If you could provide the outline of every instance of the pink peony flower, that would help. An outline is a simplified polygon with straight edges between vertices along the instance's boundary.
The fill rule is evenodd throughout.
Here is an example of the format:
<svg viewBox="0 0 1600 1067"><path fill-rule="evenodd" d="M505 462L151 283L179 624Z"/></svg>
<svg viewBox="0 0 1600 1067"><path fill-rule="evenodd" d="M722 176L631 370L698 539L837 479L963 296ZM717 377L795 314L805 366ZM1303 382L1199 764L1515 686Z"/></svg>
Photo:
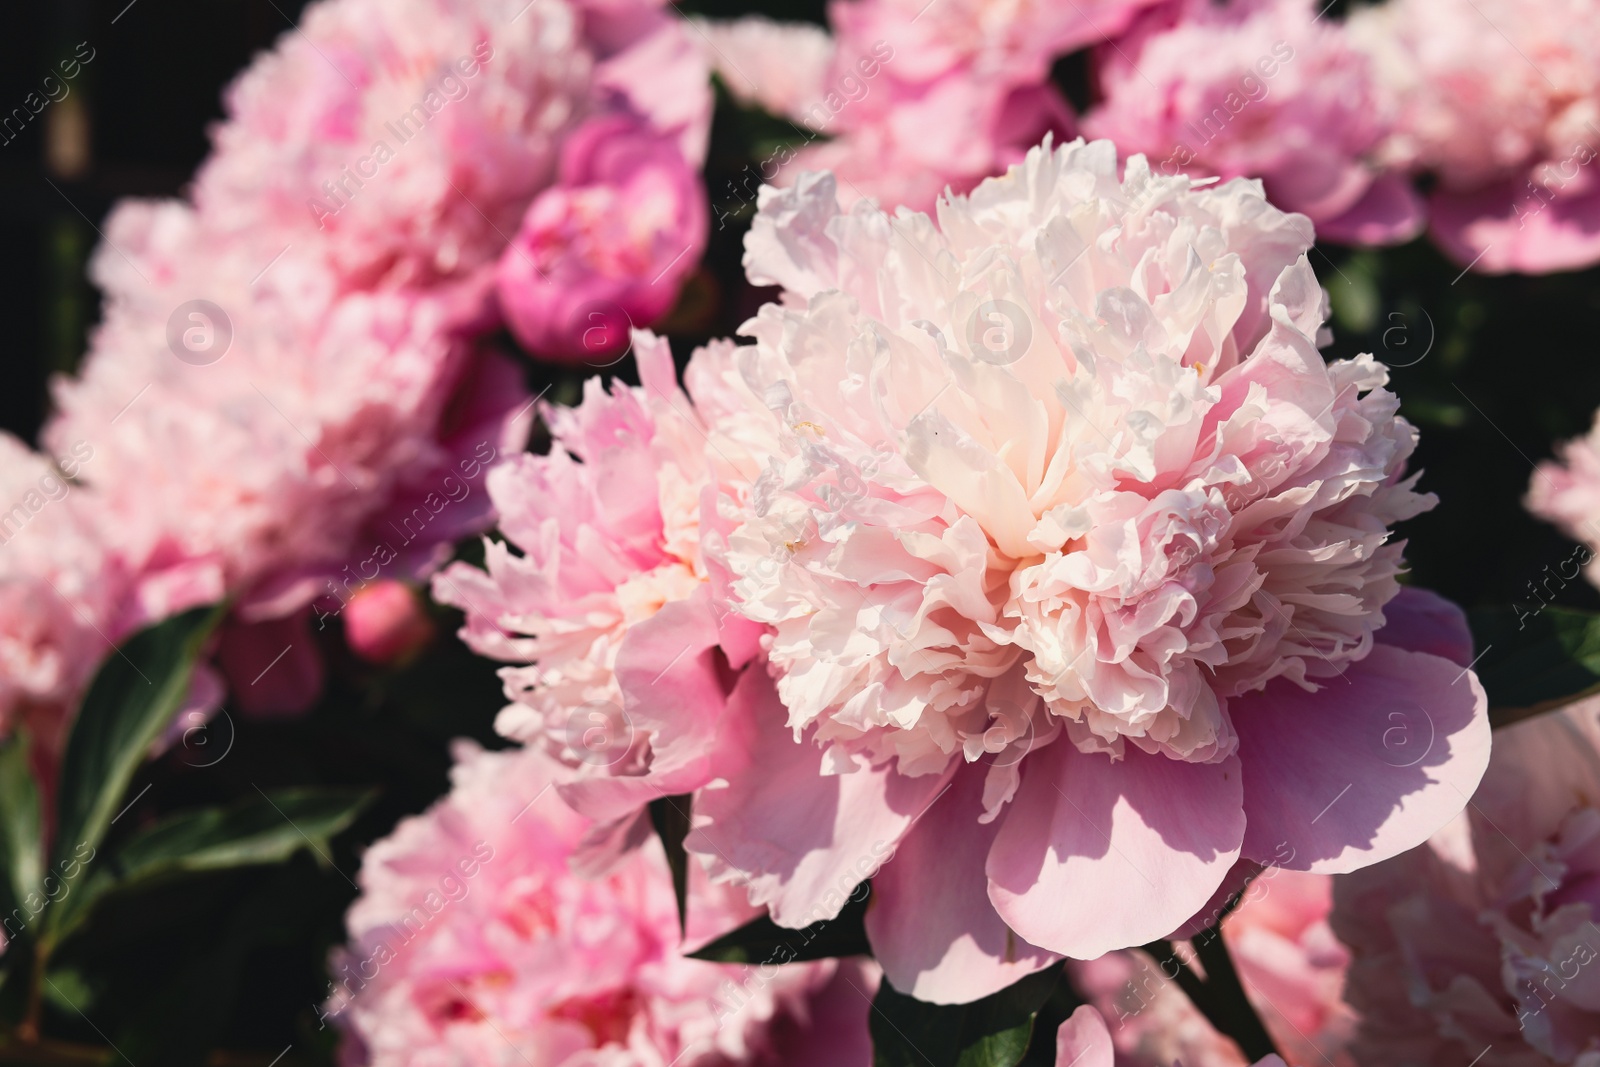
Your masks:
<svg viewBox="0 0 1600 1067"><path fill-rule="evenodd" d="M0 737L8 736L19 722L27 726L45 750L57 751L64 738L64 727L100 661L111 652L113 639L122 635L129 578L117 555L102 539L74 478L84 477L100 455L89 440L71 441L53 458L35 453L9 434L0 434Z"/></svg>
<svg viewBox="0 0 1600 1067"><path fill-rule="evenodd" d="M479 291L342 290L342 281L314 251L284 250L269 233L222 243L202 215L180 204L133 203L114 213L93 269L109 299L80 378L56 383L57 414L43 434L52 451L89 441L98 457L82 473L102 535L129 564L147 618L234 593L241 624L252 624L303 612L316 595L342 595L376 577L412 577L436 568L455 540L488 523L481 473L504 453L522 448L528 424L518 372L475 337Z"/></svg>
<svg viewBox="0 0 1600 1067"><path fill-rule="evenodd" d="M417 285L468 277L498 261L533 199L557 180L565 140L588 119L605 114L630 114L675 142L692 165L703 157L712 103L704 65L683 24L653 0L623 0L605 5L559 0L534 5L506 0L327 0L308 9L303 24L242 75L227 95L229 120L216 130L216 151L197 177L195 199L203 214L224 235L270 229L284 243L314 244L357 286L386 281Z"/></svg>
<svg viewBox="0 0 1600 1067"><path fill-rule="evenodd" d="M734 98L745 106L759 107L777 116L797 116L823 99L835 48L832 36L821 27L806 23L780 23L755 14L730 21L694 19L694 27L705 47L705 61L719 75Z"/></svg>
<svg viewBox="0 0 1600 1067"><path fill-rule="evenodd" d="M625 348L632 323L650 324L671 309L684 276L696 269L709 225L704 193L696 165L685 159L677 143L622 115L592 120L564 142L558 181L535 198L509 251L500 260L497 277L501 308L513 332L528 349L547 358L578 361L614 356Z"/></svg>
<svg viewBox="0 0 1600 1067"><path fill-rule="evenodd" d="M1113 140L1124 153L1145 153L1163 174L1262 178L1270 199L1280 207L1308 215L1321 236L1360 244L1408 241L1422 228L1422 206L1403 174L1384 172L1373 159L1390 126L1366 56L1346 42L1342 25L1325 19L1309 0L1235 0L1223 6L1204 0L1189 0L1174 10L1160 10L1148 27L1100 50L1098 67L1104 100L1084 121L1086 132Z"/></svg>
<svg viewBox="0 0 1600 1067"><path fill-rule="evenodd" d="M1349 953L1335 938L1328 922L1333 890L1330 876L1274 869L1252 883L1242 901L1223 923L1222 934L1246 992L1274 1040L1292 1062L1355 1067L1345 1048L1356 1020L1340 997ZM1110 1033L1118 1055L1135 1064L1157 1067L1180 1062L1190 1067L1243 1067L1246 1060L1235 1044L1212 1027L1171 978L1175 964L1132 949L1069 965L1075 983L1110 1022Z"/></svg>
<svg viewBox="0 0 1600 1067"><path fill-rule="evenodd" d="M761 164L761 178L789 184L806 171L827 169L835 174L843 204L867 197L888 208L902 205L926 211L947 187L963 192L1015 162L1047 132L1070 133L1074 122L1069 106L1047 81L1052 58L1120 31L1149 0L1101 0L1076 4L991 5L965 0L934 6L912 0L840 0L828 8L835 39L831 49L807 30L751 18L708 31L708 59L741 98L775 110L828 141L783 148ZM774 50L796 48L802 57L770 86Z"/></svg>
<svg viewBox="0 0 1600 1067"><path fill-rule="evenodd" d="M1580 560L1575 556L1557 567L1564 582L1576 577L1578 564L1590 564L1587 574L1592 583L1600 579L1600 570L1593 565L1594 552L1600 548L1600 412L1588 435L1562 444L1557 449L1558 460L1541 462L1530 482L1526 503L1530 511L1560 527L1566 533L1586 546L1587 558ZM1573 565L1573 574L1565 573L1569 562Z"/></svg>
<svg viewBox="0 0 1600 1067"><path fill-rule="evenodd" d="M1349 23L1350 40L1374 56L1377 76L1396 113L1396 128L1381 152L1387 163L1436 175L1439 184L1430 204L1433 237L1456 261L1487 273L1522 272L1539 273L1588 266L1600 260L1600 188L1593 165L1600 152L1600 6L1586 0L1545 0L1525 4L1502 0L1397 0L1354 10Z"/></svg>
<svg viewBox="0 0 1600 1067"><path fill-rule="evenodd" d="M345 635L350 648L359 657L375 664L387 664L407 659L432 639L435 631L415 593L407 584L392 580L381 580L359 590L351 600L344 614Z"/></svg>
<svg viewBox="0 0 1600 1067"><path fill-rule="evenodd" d="M1103 1016L1093 1007L1085 1005L1075 1010L1072 1016L1061 1025L1057 1032L1057 1067L1110 1067L1123 1062ZM1284 1060L1274 1054L1257 1061L1256 1067L1284 1067ZM1154 1067L1181 1066L1178 1060L1151 1061ZM1186 1060L1182 1063L1206 1062ZM1237 1062L1244 1063L1241 1056Z"/></svg>
<svg viewBox="0 0 1600 1067"><path fill-rule="evenodd" d="M1329 874L1361 867L1418 844L1461 808L1488 759L1485 696L1471 672L1431 652L1441 622L1464 641L1460 612L1402 612L1405 621L1384 626L1402 560L1387 527L1432 505L1403 473L1416 438L1370 356L1326 365L1316 348L1326 300L1305 260L1309 224L1270 207L1255 181L1196 188L1132 156L1121 179L1111 144L1037 148L1011 173L939 205L939 217L839 209L830 176L767 192L746 246L750 280L787 290L744 328L757 342L736 354L746 381L778 419L777 447L746 499L721 499L715 551L732 576L728 609L766 627L772 683L744 672L728 701L742 712L719 723L688 846L720 881L739 881L786 926L832 915L853 883L877 872L868 932L890 981L931 1001L970 1001L1064 954L1085 959L1167 935L1203 908L1238 860ZM627 699L673 709L685 737L702 721L650 689L680 675L667 640L647 651L641 637ZM1393 751L1392 717L1430 722L1434 740L1420 756Z"/></svg>
<svg viewBox="0 0 1600 1067"><path fill-rule="evenodd" d="M665 857L653 839L613 868L586 880L573 874L568 864L587 826L550 791L551 766L533 749L488 753L462 742L449 796L369 849L359 875L364 892L349 911L350 946L333 959L334 988L325 1012L346 1032L344 1062L376 1065L522 1062L534 1067L659 1067L682 1065L870 1063L866 1018L871 964L832 960L783 966L719 965L682 957L677 910ZM692 893L688 939L691 945L751 917L748 904L697 879ZM831 1049L827 1060L808 1058L822 1048Z"/></svg>
<svg viewBox="0 0 1600 1067"><path fill-rule="evenodd" d="M1593 922L1600 913L1594 890L1600 877L1600 701L1590 699L1496 732L1494 755L1471 807L1422 847L1339 882L1332 925L1353 954L1346 993L1362 1018L1352 1049L1359 1062L1439 1065L1468 1062L1492 1049L1483 1061L1525 1067L1593 1063L1600 1054L1600 997L1596 979L1600 937Z"/></svg>
<svg viewBox="0 0 1600 1067"><path fill-rule="evenodd" d="M718 663L738 670L754 657L759 628L724 610L719 619L710 613L711 584L726 577L701 552L702 521L715 525L706 509L706 491L737 495L755 479L776 424L745 389L733 367L734 346L722 341L694 354L681 391L667 342L642 332L632 338L643 387L590 381L577 408L546 408L554 444L547 456L524 454L489 475L488 486L506 542L485 541L485 570L457 562L434 579L434 597L467 613L461 636L479 654L516 664L501 671L509 703L495 723L501 734L541 747L563 766L563 796L601 822L630 821L650 798L693 790L706 782L711 733L730 689ZM692 676L677 694L665 683L626 701L617 674L630 668L622 656L625 639L644 649L671 648L662 654ZM667 737L669 696L700 717L684 736Z"/></svg>

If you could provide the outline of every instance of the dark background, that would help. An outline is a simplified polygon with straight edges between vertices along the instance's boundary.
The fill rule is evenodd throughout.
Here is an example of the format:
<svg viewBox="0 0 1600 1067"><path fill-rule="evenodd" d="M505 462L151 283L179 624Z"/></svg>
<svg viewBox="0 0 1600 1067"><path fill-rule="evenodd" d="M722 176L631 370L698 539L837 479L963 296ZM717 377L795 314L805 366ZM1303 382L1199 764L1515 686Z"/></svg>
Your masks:
<svg viewBox="0 0 1600 1067"><path fill-rule="evenodd" d="M107 1037L134 1061L266 1064L289 1045L280 1067L332 1061L332 1033L317 1028L315 1006L327 992L322 961L339 938L362 845L390 832L398 819L425 806L446 788L449 737L467 735L493 745L492 717L502 702L493 664L472 658L451 635L459 618L439 610L439 637L421 658L402 672L379 672L351 660L337 633L324 634L330 686L324 703L303 719L273 722L229 721L214 740L231 746L227 759L203 768L171 757L148 766L133 789L151 786L122 831L184 806L250 797L253 788L312 783L378 787L377 802L339 842L330 871L304 854L279 868L218 874L129 900L99 915L51 974L73 1000L47 1003L47 1033L102 1048ZM1585 432L1600 398L1600 364L1592 337L1600 315L1600 272L1497 278L1467 275L1421 240L1399 249L1366 252L1321 245L1311 260L1334 303L1335 357L1368 350L1395 366L1391 384L1423 436L1416 462L1441 505L1406 526L1414 579L1468 606L1549 600L1600 607L1600 597L1584 582L1546 581L1572 553L1571 543L1520 506L1535 462L1550 456L1554 442ZM0 318L7 330L0 372L0 426L32 442L48 410L47 380L76 366L98 312L98 295L83 276L102 218L120 196L179 196L208 147L207 128L221 117L220 91L253 54L287 32L305 4L296 0L55 0L49 5L12 5L0 54L0 119L85 41L95 51L63 102L49 104L0 154L0 224L7 255L0 259ZM705 266L666 327L681 358L698 339L732 333L760 297L740 287L741 224L713 230ZM722 103L717 113L707 171L713 220L739 204L744 170L793 129ZM1083 104L1089 65L1069 60L1056 68L1068 96ZM695 10L727 17L750 9L740 0L704 0ZM767 12L821 20L821 3L803 0ZM564 376L529 365L530 382Z"/></svg>

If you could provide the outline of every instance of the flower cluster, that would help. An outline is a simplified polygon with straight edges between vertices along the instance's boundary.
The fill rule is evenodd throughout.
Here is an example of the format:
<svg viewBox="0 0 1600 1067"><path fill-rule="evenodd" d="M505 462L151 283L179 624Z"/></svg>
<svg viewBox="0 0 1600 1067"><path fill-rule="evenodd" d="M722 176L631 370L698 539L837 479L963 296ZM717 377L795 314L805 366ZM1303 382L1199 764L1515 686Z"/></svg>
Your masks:
<svg viewBox="0 0 1600 1067"><path fill-rule="evenodd" d="M594 8L572 2L327 0L237 80L189 202L127 202L112 212L93 269L107 304L80 374L55 385L56 413L42 434L48 456L94 455L71 473L71 499L17 535L28 545L6 559L26 573L4 583L6 658L17 666L0 685L0 725L20 714L64 724L97 660L136 626L224 596L237 600L216 652L244 710L270 713L303 709L317 694L323 673L308 631L314 599L336 612L371 583L424 578L448 558L451 544L491 522L483 473L523 447L532 418L520 371L496 337L504 324L537 354L557 359L612 359L630 323L662 315L697 260L707 225L698 176L711 118L707 69L684 24L648 0ZM52 475L32 456L6 465L19 484Z"/></svg>
<svg viewBox="0 0 1600 1067"><path fill-rule="evenodd" d="M871 1060L864 1027L868 1003L856 991L872 981L869 964L834 960L762 968L701 962L681 955L677 907L661 846L653 842L595 879L579 880L567 868L589 825L548 790L551 765L535 750L489 753L466 744L458 747L451 794L423 815L409 819L367 853L360 876L363 894L348 914L351 943L333 959L333 992L321 1016L346 1032L345 1062L385 1065L523 1062L538 1067L760 1064L799 1067L828 1063L865 1065ZM749 906L698 880L691 891L690 944L750 916Z"/></svg>
<svg viewBox="0 0 1600 1067"><path fill-rule="evenodd" d="M1592 163L1600 151L1600 90L1594 54L1600 40L1600 7L1588 0L1547 0L1526 4L1400 0L1356 8L1346 23L1312 0L1132 0L1060 5L923 4L912 0L837 0L828 7L832 41L754 19L722 29L709 58L745 98L832 140L775 157L771 176L792 184L805 170L832 169L846 204L860 196L926 211L945 188L961 192L1012 164L1046 129L1109 138L1126 154L1144 153L1163 174L1262 178L1277 205L1308 215L1322 238L1367 245L1408 241L1428 224L1439 246L1463 264L1488 272L1564 270L1600 262ZM1064 98L1055 61L1087 47L1094 51L1081 115ZM856 91L853 63L887 48L894 57L883 78ZM750 73L777 67L786 81L768 91ZM783 60L796 36L807 40L807 62ZM1424 196L1416 179L1437 187Z"/></svg>
<svg viewBox="0 0 1600 1067"><path fill-rule="evenodd" d="M647 800L692 792L694 823L686 848L718 884L738 885L784 927L832 918L857 882L874 879L866 932L894 987L933 1002L973 1001L1065 956L1088 958L1169 935L1261 865L1328 873L1358 868L1417 845L1461 808L1487 761L1487 723L1460 612L1420 591L1399 589L1400 551L1388 527L1431 506L1403 470L1416 441L1371 357L1328 365L1317 351L1326 301L1304 257L1308 221L1270 206L1256 181L1207 185L1156 173L1137 155L1122 168L1110 143L1044 144L1004 177L939 202L938 217L840 207L831 175L765 192L745 249L749 280L785 290L743 328L754 344L696 351L679 391L662 343L639 335L641 388L590 386L581 406L552 416L553 452L495 471L489 485L508 542L488 541L484 571L458 564L439 576L434 593L467 611L466 640L509 662L501 730L562 760L561 795L610 830L591 841L603 860L625 846ZM1425 752L1392 750L1395 715L1432 724Z"/></svg>

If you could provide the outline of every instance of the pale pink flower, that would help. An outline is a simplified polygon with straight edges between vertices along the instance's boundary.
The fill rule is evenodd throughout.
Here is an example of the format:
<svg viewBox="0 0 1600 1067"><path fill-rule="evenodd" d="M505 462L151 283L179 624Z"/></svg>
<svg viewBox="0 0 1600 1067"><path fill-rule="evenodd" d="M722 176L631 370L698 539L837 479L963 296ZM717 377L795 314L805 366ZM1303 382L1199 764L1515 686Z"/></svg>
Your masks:
<svg viewBox="0 0 1600 1067"><path fill-rule="evenodd" d="M84 476L97 459L105 459L88 440L71 441L58 453L39 455L8 434L0 434L0 737L7 736L20 721L48 751L58 749L66 725L99 662L112 651L111 641L123 635L125 600L131 579L116 553L102 540L82 491L71 479Z"/></svg>
<svg viewBox="0 0 1600 1067"><path fill-rule="evenodd" d="M1059 1027L1056 1037L1056 1067L1111 1067L1125 1062L1102 1015L1092 1006L1084 1005L1075 1010L1072 1016ZM1188 1067L1217 1061L1203 1060L1153 1059L1148 1061L1153 1067ZM1284 1067L1284 1060L1275 1054L1257 1061L1255 1067ZM1244 1064L1243 1056L1238 1056L1236 1060L1226 1062Z"/></svg>
<svg viewBox="0 0 1600 1067"><path fill-rule="evenodd" d="M1333 889L1330 876L1274 869L1250 884L1240 905L1224 920L1221 933L1248 997L1275 1041L1291 1062L1355 1067L1345 1048L1355 1024L1354 1014L1340 999L1349 953L1335 938L1328 921ZM1243 1067L1246 1060L1233 1041L1215 1030L1173 980L1176 964L1133 949L1069 965L1074 982L1106 1017L1117 1053L1133 1063L1153 1067L1179 1062L1189 1067ZM1181 958L1193 963L1192 953L1180 942Z"/></svg>
<svg viewBox="0 0 1600 1067"><path fill-rule="evenodd" d="M1377 76L1396 113L1396 129L1383 150L1387 162L1435 175L1439 183L1430 206L1433 238L1457 261L1489 274L1516 271L1537 273L1583 267L1600 260L1600 188L1593 165L1600 154L1600 5L1590 0L1397 0L1354 10L1348 25L1351 40L1374 56Z"/></svg>
<svg viewBox="0 0 1600 1067"><path fill-rule="evenodd" d="M678 144L634 119L619 115L589 120L563 142L558 180L533 201L508 251L501 257L497 274L500 306L514 335L537 356L567 361L600 360L624 350L632 323L650 324L672 308L682 279L697 267L708 228L706 198L696 164L686 160Z"/></svg>
<svg viewBox="0 0 1600 1067"><path fill-rule="evenodd" d="M689 846L719 879L738 881L784 925L829 917L854 882L878 872L867 931L895 987L931 1001L972 1000L1061 955L1089 958L1169 934L1208 902L1237 860L1328 873L1358 868L1415 845L1460 809L1487 760L1485 697L1472 673L1429 651L1440 622L1464 632L1458 612L1406 612L1406 625L1383 626L1402 560L1387 527L1432 505L1403 473L1416 438L1370 356L1326 365L1316 347L1326 301L1304 257L1310 224L1271 207L1255 181L1196 188L1131 157L1121 178L1112 144L1036 148L1023 165L926 215L840 210L828 175L766 193L746 247L750 280L787 290L744 328L757 343L736 353L746 382L779 420L777 447L746 500L724 499L717 555L733 576L729 609L767 627L772 685L746 671L729 698L742 708L714 731L713 780L696 796ZM1384 749L1387 716L1429 716L1438 739L1412 763ZM664 638L622 687L641 706L673 668Z"/></svg>
<svg viewBox="0 0 1600 1067"><path fill-rule="evenodd" d="M568 799L594 818L631 820L640 804L656 796L690 791L706 781L710 733L727 695L718 662L740 669L755 655L758 627L726 611L714 618L710 608L711 584L726 579L701 551L702 525L716 526L703 510L719 490L737 497L756 477L777 425L737 377L733 345L722 341L695 353L681 390L666 341L639 331L632 338L643 387L589 380L579 406L545 408L554 442L548 455L523 454L489 475L488 487L505 541L486 540L484 570L458 562L434 578L433 596L466 612L461 638L482 655L516 664L501 670L509 703L495 723L502 734L543 748L567 768L563 785L589 778L588 789L563 789ZM658 687L659 664L637 702L626 701L617 678L625 639L642 648L671 647L664 655L680 673ZM675 698L707 720L670 741L658 728ZM672 687L685 673L691 678L678 693Z"/></svg>
<svg viewBox="0 0 1600 1067"><path fill-rule="evenodd" d="M1490 1051L1484 1062L1522 1067L1595 1063L1600 1057L1600 943L1594 920L1600 916L1600 806L1600 701L1589 699L1497 731L1493 758L1470 808L1418 849L1338 881L1333 926L1353 954L1346 992L1362 1019L1351 1050L1361 1063L1458 1064Z"/></svg>
<svg viewBox="0 0 1600 1067"><path fill-rule="evenodd" d="M1422 206L1403 172L1385 172L1373 159L1390 125L1366 55L1348 44L1341 24L1323 17L1311 0L1187 0L1174 9L1162 10L1122 41L1097 51L1097 68L1104 100L1083 122L1088 134L1113 140L1124 153L1142 152L1162 174L1261 178L1274 204L1309 216L1320 236L1362 244L1407 241L1422 229Z"/></svg>
<svg viewBox="0 0 1600 1067"><path fill-rule="evenodd" d="M799 115L822 99L834 53L834 41L826 29L807 23L781 23L756 14L729 21L694 19L694 25L705 48L705 60L724 82L732 96L743 105L759 107L777 116Z"/></svg>
<svg viewBox="0 0 1600 1067"><path fill-rule="evenodd" d="M424 293L400 288L349 292L314 249L284 249L270 233L223 242L199 214L182 204L134 203L118 208L106 225L107 241L94 260L94 274L108 295L103 319L79 377L56 382L58 412L43 434L52 451L86 440L97 453L81 474L102 532L138 575L138 596L152 619L186 605L236 594L241 624L285 618L321 595L341 595L375 577L413 577L437 567L455 540L487 524L489 511L481 473L501 456L522 447L529 422L517 370L475 336L482 286Z"/></svg>
<svg viewBox="0 0 1600 1067"><path fill-rule="evenodd" d="M345 1063L426 1067L466 1063L523 1063L533 1067L705 1067L741 1064L813 1066L807 1053L835 1042L829 1063L868 1065L867 999L840 984L868 988L871 965L849 960L758 966L712 964L684 957L680 952L747 921L753 911L741 898L694 879L689 901L687 942L682 940L671 878L659 843L652 840L608 870L580 878L569 866L588 825L550 790L552 766L534 749L487 753L463 741L448 796L367 850L360 876L363 893L347 914L351 944L333 959L333 988L323 1016L345 1030Z"/></svg>
<svg viewBox="0 0 1600 1067"><path fill-rule="evenodd" d="M1600 549L1600 412L1588 435L1563 443L1556 448L1558 460L1541 462L1531 480L1526 500L1527 507L1536 515L1555 524L1570 536L1584 544L1588 550L1588 559L1573 559L1558 565L1558 572L1563 583L1577 576L1577 564L1590 564L1587 573L1592 583L1600 579L1600 568L1593 565L1594 553ZM1570 562L1573 573L1565 573Z"/></svg>
<svg viewBox="0 0 1600 1067"><path fill-rule="evenodd" d="M1150 0L1100 0L1071 4L967 0L929 5L918 0L839 0L828 7L834 38L831 50L808 31L748 19L711 32L708 58L743 98L763 104L829 140L782 148L761 163L761 177L787 185L805 171L828 170L835 174L841 203L869 197L887 210L901 205L927 211L947 187L962 193L1015 162L1046 133L1069 134L1075 123L1068 104L1048 82L1052 59L1122 30ZM781 41L796 41L802 59L769 89L771 54Z"/></svg>

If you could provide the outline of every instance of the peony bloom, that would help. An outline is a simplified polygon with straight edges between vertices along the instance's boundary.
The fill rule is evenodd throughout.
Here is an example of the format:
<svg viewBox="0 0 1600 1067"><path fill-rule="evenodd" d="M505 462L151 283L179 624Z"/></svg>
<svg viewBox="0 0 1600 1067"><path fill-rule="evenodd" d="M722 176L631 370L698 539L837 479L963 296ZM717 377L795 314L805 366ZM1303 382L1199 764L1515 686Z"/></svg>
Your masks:
<svg viewBox="0 0 1600 1067"><path fill-rule="evenodd" d="M335 956L333 992L324 1014L346 1033L346 1064L427 1065L522 1062L532 1067L630 1067L849 1064L869 1064L865 996L855 993L873 980L869 964L846 960L759 967L714 964L682 957L677 908L664 855L653 840L614 867L585 880L568 868L587 823L549 791L550 764L533 749L486 753L463 741L458 749L451 794L367 851L360 876L363 894L348 912L349 947ZM748 905L697 880L691 897L689 942L701 941L751 917Z"/></svg>
<svg viewBox="0 0 1600 1067"><path fill-rule="evenodd" d="M572 134L564 144L558 182L535 198L509 251L501 258L497 274L500 305L514 334L527 348L550 359L593 360L615 356L625 348L632 322L651 323L672 308L682 278L697 267L709 227L704 192L696 165L687 160L676 143L629 117L614 116L593 120Z"/></svg>
<svg viewBox="0 0 1600 1067"><path fill-rule="evenodd" d="M1345 1051L1355 1018L1340 998L1349 952L1335 939L1328 921L1333 890L1331 877L1276 869L1252 883L1240 905L1223 921L1222 934L1245 990L1275 1042L1293 1063L1355 1065ZM1075 983L1107 1019L1118 1055L1136 1064L1153 1067L1180 1062L1190 1067L1243 1067L1246 1059L1231 1040L1216 1031L1171 978L1173 964L1133 949L1069 966Z"/></svg>
<svg viewBox="0 0 1600 1067"><path fill-rule="evenodd" d="M1352 1050L1362 1063L1460 1064L1493 1049L1484 1062L1525 1067L1594 1063L1600 1056L1600 999L1597 982L1600 863L1600 701L1590 699L1496 732L1494 755L1471 808L1420 848L1342 880L1337 887L1333 926L1353 952L1347 994L1362 1018Z"/></svg>
<svg viewBox="0 0 1600 1067"><path fill-rule="evenodd" d="M109 297L80 378L56 383L57 414L43 434L53 452L87 440L97 452L82 474L102 536L128 562L145 618L159 618L190 604L237 596L236 626L224 643L248 645L241 660L269 662L290 645L311 656L309 639L275 631L320 595L341 603L367 580L414 577L436 568L455 540L487 524L489 513L481 474L503 454L523 447L528 421L515 366L477 339L480 296L473 291L349 290L313 249L284 251L268 233L221 243L202 215L181 204L132 203L115 211L93 270ZM292 673L306 684L288 687L292 658L258 681L259 668L233 680L243 705L276 712L305 706L320 674L304 662Z"/></svg>
<svg viewBox="0 0 1600 1067"><path fill-rule="evenodd" d="M672 140L693 167L703 158L712 104L704 65L683 24L653 0L624 0L603 4L553 0L530 6L521 0L327 0L309 8L301 26L241 76L227 94L229 119L216 132L216 150L196 178L195 203L220 233L236 235L269 228L282 244L314 244L352 283L426 285L469 277L498 261L535 196L559 180L564 141L587 121L603 115L627 115Z"/></svg>
<svg viewBox="0 0 1600 1067"><path fill-rule="evenodd" d="M1596 419L1588 435L1562 444L1557 449L1558 461L1544 461L1537 468L1531 481L1526 501L1528 509L1536 515L1553 523L1586 546L1590 558L1579 561L1576 556L1558 567L1563 583L1577 576L1577 563L1591 563L1595 551L1600 548L1600 412ZM1600 578L1600 572L1591 565L1588 574L1592 582ZM1573 564L1573 573L1565 573L1568 562Z"/></svg>
<svg viewBox="0 0 1600 1067"><path fill-rule="evenodd" d="M1110 1067L1124 1062L1102 1015L1093 1007L1085 1005L1078 1008L1058 1029L1056 1039L1057 1052L1056 1067ZM1270 1055L1258 1061L1255 1067L1284 1067L1284 1061L1276 1055ZM1152 1061L1152 1067L1182 1067L1179 1060ZM1205 1061L1183 1060L1188 1064ZM1244 1063L1240 1056L1236 1062Z"/></svg>
<svg viewBox="0 0 1600 1067"><path fill-rule="evenodd" d="M72 480L86 475L97 459L105 459L88 439L72 440L54 459L35 453L9 434L0 434L0 737L8 736L19 722L27 726L46 751L56 751L64 738L64 727L98 665L125 631L129 577L117 556L102 539L81 490Z"/></svg>
<svg viewBox="0 0 1600 1067"><path fill-rule="evenodd" d="M1322 17L1310 0L1235 0L1223 6L1204 0L1189 0L1176 10L1161 10L1120 44L1101 47L1097 62L1104 101L1083 121L1086 132L1113 140L1123 152L1143 152L1163 174L1261 178L1274 205L1309 216L1321 237L1356 243L1387 243L1409 240L1422 228L1421 204L1403 173L1384 173L1372 159L1389 128L1367 56L1347 43L1342 25Z"/></svg>
<svg viewBox="0 0 1600 1067"><path fill-rule="evenodd" d="M545 409L554 442L548 456L522 454L487 477L504 541L485 540L485 569L455 563L434 579L433 596L466 612L461 636L477 653L515 664L500 671L509 701L495 724L502 734L540 747L565 767L563 796L603 823L632 817L649 798L697 789L707 779L708 734L728 694L713 659L738 670L755 656L758 627L726 611L714 618L710 606L712 581L727 579L701 551L702 522L719 489L735 497L756 478L777 425L737 377L733 345L721 341L695 354L680 390L667 342L640 331L632 338L643 387L590 380L578 407ZM710 719L681 738L662 734L664 685L629 703L618 680L625 640L650 651L661 646L675 667L698 672L680 698ZM660 664L641 680L652 685L662 673ZM577 779L591 780L585 789L564 788Z"/></svg>
<svg viewBox="0 0 1600 1067"><path fill-rule="evenodd" d="M919 0L839 0L828 7L834 38L831 47L809 30L752 18L708 30L708 59L741 98L774 109L813 134L825 134L830 140L779 150L761 164L761 178L789 185L807 170L834 172L843 204L867 197L884 206L929 210L946 187L963 192L1015 162L1047 132L1069 133L1075 123L1069 105L1048 82L1053 58L1121 31L1150 0L1097 0L1071 4L994 5L974 0L929 5ZM802 59L769 88L772 55L778 49L795 49Z"/></svg>
<svg viewBox="0 0 1600 1067"><path fill-rule="evenodd" d="M771 678L739 678L741 715L718 727L688 846L719 880L739 882L785 926L832 915L853 882L877 872L867 931L892 983L926 1001L970 1001L1062 955L1089 958L1169 934L1206 905L1237 860L1324 873L1356 869L1418 844L1461 808L1487 761L1486 699L1472 672L1426 649L1468 644L1459 611L1415 609L1422 592L1397 598L1401 555L1387 527L1432 505L1403 472L1416 438L1370 356L1326 365L1316 348L1326 301L1304 257L1310 225L1267 204L1257 181L1197 187L1131 156L1120 179L1113 145L1041 146L1006 176L939 204L938 217L840 209L826 174L766 193L746 246L749 278L787 291L744 327L756 344L736 353L745 380L778 420L777 447L746 499L721 498L715 552L732 577L727 610L764 626ZM646 705L654 683L680 678L666 641L637 660L627 698ZM1421 755L1393 750L1394 720L1428 720L1435 738Z"/></svg>
<svg viewBox="0 0 1600 1067"><path fill-rule="evenodd" d="M1600 261L1600 189L1593 164L1600 153L1600 6L1589 0L1541 0L1531 3L1490 0L1397 0L1377 6L1357 8L1349 22L1350 40L1374 55L1376 75L1396 114L1395 129L1381 153L1387 163L1436 175L1439 184L1430 206L1433 238L1458 262L1488 273L1515 271L1535 273L1578 268Z"/></svg>

